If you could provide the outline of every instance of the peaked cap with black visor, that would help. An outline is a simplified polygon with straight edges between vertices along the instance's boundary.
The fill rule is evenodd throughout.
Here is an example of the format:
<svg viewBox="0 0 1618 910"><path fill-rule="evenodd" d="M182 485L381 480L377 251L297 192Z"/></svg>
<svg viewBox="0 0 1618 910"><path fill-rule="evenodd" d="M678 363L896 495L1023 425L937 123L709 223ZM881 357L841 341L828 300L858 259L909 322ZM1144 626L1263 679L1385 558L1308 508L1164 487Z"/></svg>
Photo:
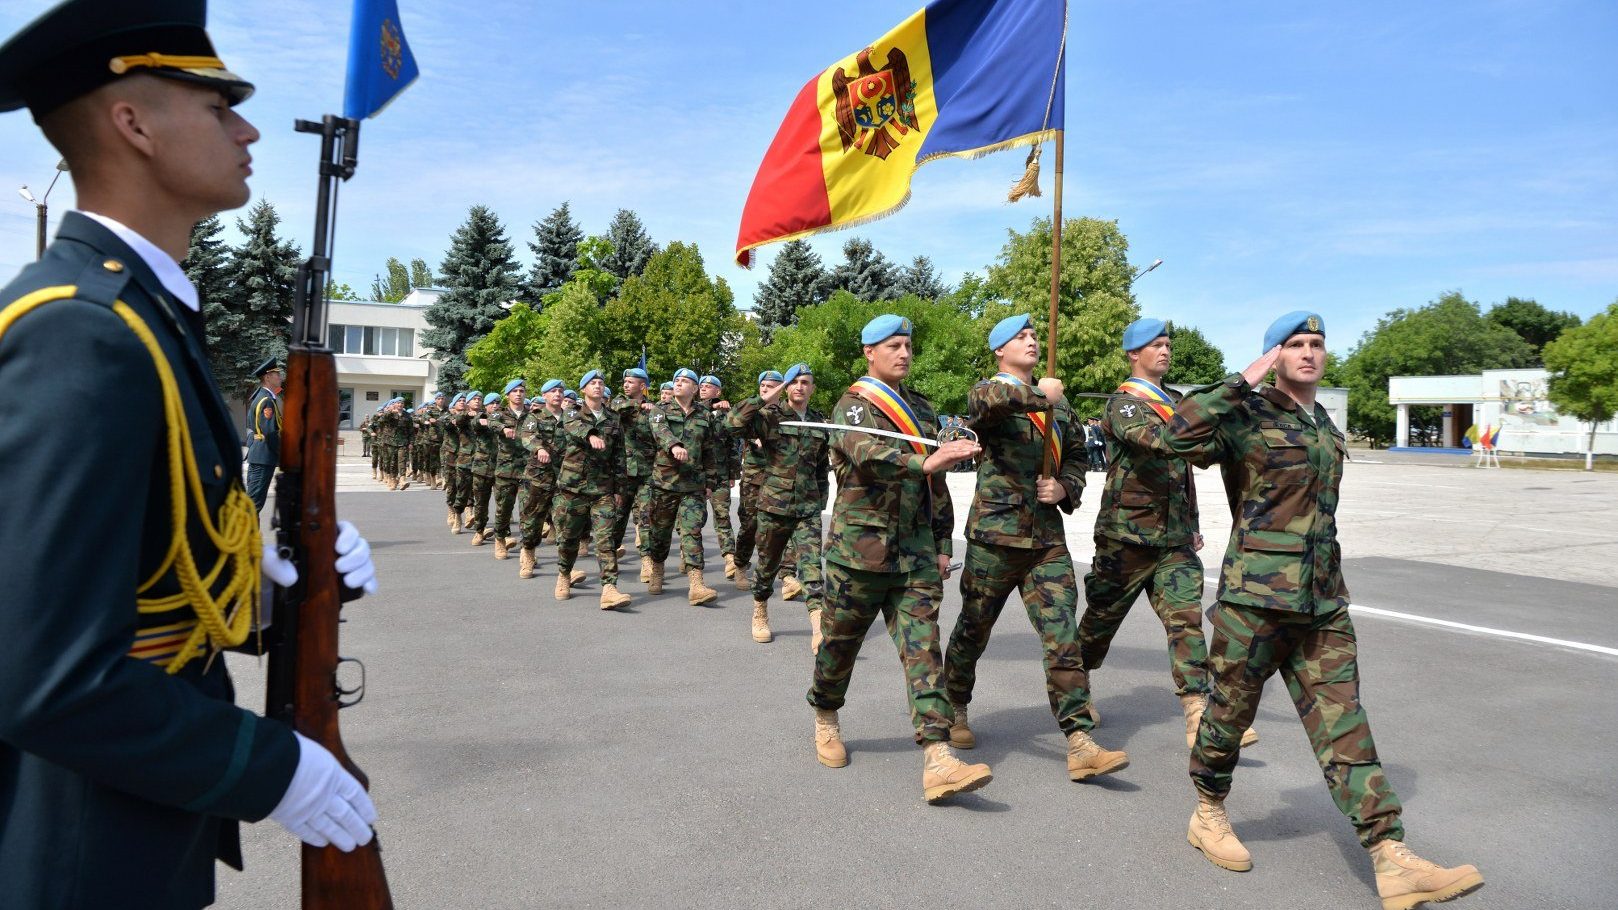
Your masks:
<svg viewBox="0 0 1618 910"><path fill-rule="evenodd" d="M206 0L66 0L24 27L0 48L0 113L27 107L36 122L63 105L127 75L144 74L191 83L219 91L233 107L253 94L253 85L225 68L206 32Z"/></svg>

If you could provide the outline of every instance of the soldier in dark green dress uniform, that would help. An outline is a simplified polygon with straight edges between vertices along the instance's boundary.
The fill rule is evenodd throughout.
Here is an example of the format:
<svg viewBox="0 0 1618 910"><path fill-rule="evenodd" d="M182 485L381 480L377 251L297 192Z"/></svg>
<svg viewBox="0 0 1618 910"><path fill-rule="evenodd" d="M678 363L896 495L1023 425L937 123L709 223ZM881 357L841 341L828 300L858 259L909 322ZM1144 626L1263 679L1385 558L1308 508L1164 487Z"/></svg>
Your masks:
<svg viewBox="0 0 1618 910"><path fill-rule="evenodd" d="M1199 801L1188 828L1188 840L1217 865L1240 872L1252 868L1251 856L1232 831L1224 806L1240 750L1240 736L1253 722L1265 682L1279 671L1303 723L1334 802L1354 826L1373 863L1376 884L1385 910L1404 910L1424 901L1445 901L1483 885L1476 867L1442 868L1413 854L1405 845L1400 804L1384 772L1361 700L1356 642L1336 534L1336 513L1346 447L1344 437L1315 396L1326 358L1323 321L1318 314L1300 311L1281 316L1264 335L1264 355L1243 371L1185 396L1165 434L1170 450L1194 454L1212 444L1224 466L1235 519L1222 570L1217 603L1210 612L1213 633L1209 649L1212 689L1191 754L1190 771ZM1275 385L1260 384L1273 367Z"/></svg>
<svg viewBox="0 0 1618 910"><path fill-rule="evenodd" d="M1057 378L1032 379L1041 348L1030 318L1025 314L1002 319L988 335L999 371L993 379L977 383L969 395L969 415L983 448L971 513L966 526L967 550L961 584L962 606L945 654L944 681L954 717L949 742L960 748L973 748L977 744L967 718L978 662L989 642L990 633L1012 591L1017 589L1042 646L1047 695L1053 715L1067 740L1067 768L1071 780L1078 781L1127 767L1127 754L1102 748L1090 736L1088 680L1080 656L1076 618L1076 581L1061 516L1077 508L1085 483L1086 458L1080 431Z"/></svg>
<svg viewBox="0 0 1618 910"><path fill-rule="evenodd" d="M284 378L283 371L272 356L262 363L253 373L262 383L248 402L248 439L246 488L258 511L262 512L279 455L282 418L282 408L279 396Z"/></svg>
<svg viewBox="0 0 1618 910"><path fill-rule="evenodd" d="M924 748L923 790L929 802L978 789L993 779L988 765L962 763L948 748L953 716L943 686L938 619L952 546L953 514L945 475L951 467L980 453L977 444L959 439L930 449L926 444L859 432L834 433L830 459L838 481L826 551L824 634L807 700L814 709L816 759L830 768L848 764L837 712L842 707L861 644L872 621L881 614L900 656L916 741ZM832 417L837 423L934 439L939 425L930 401L905 383L912 361L910 320L885 314L865 325L861 336L868 372L840 398Z"/></svg>
<svg viewBox="0 0 1618 910"><path fill-rule="evenodd" d="M566 600L576 579L573 567L582 540L588 532L593 541L601 574L600 609L608 610L627 605L632 600L617 589L617 556L611 541L614 520L619 506L617 486L624 473L623 431L617 414L607 407L602 377L593 369L580 380L581 405L562 418L559 435L562 456L557 478L557 490L553 514L557 531L558 575L555 592L557 600Z"/></svg>
<svg viewBox="0 0 1618 910"><path fill-rule="evenodd" d="M806 362L790 367L782 382L760 383L761 395L745 400L730 417L730 425L737 438L762 441L757 449L765 460L753 495L760 565L752 583L754 603L752 638L762 644L773 640L766 607L785 553L790 549L799 552L806 568L808 596L806 600L813 653L818 653L822 638L821 624L824 601L821 580L822 525L821 516L829 491L829 448L825 430L782 425L783 421L825 422L827 417L808 405L814 390L813 372Z"/></svg>
<svg viewBox="0 0 1618 910"><path fill-rule="evenodd" d="M688 601L694 606L712 602L719 594L703 581L704 558L701 532L706 519L708 499L719 473L711 410L695 401L698 378L693 370L682 368L676 372L670 400L659 405L649 416L658 450L652 480L650 556L652 561L647 593L657 594L662 592L664 565L670 552L671 536L678 525L683 570L689 579Z"/></svg>
<svg viewBox="0 0 1618 910"><path fill-rule="evenodd" d="M501 406L491 414L489 428L496 442L493 494L495 512L493 533L495 559L507 559L510 546L518 542L511 532L511 522L530 454L519 436L520 425L527 416L525 379L513 379L505 386Z"/></svg>
<svg viewBox="0 0 1618 910"><path fill-rule="evenodd" d="M70 167L79 199L43 256L0 290L0 382L11 392L0 401L0 552L5 556L5 597L0 599L0 906L65 910L198 908L214 901L214 860L240 867L239 822L272 818L309 843L347 848L369 840L375 810L359 784L323 748L282 724L238 708L221 650L247 642L265 577L292 584L297 570L262 544L257 513L242 484L239 419L224 404L203 347L202 301L180 267L195 222L248 201L249 148L259 133L233 109L253 88L223 67L205 31L201 0L74 0L46 12L0 48L0 112L26 107ZM43 393L91 401L115 389L120 410L117 432L85 433L67 423L38 421L27 403ZM367 543L345 531L338 566L350 586L376 587Z"/></svg>
<svg viewBox="0 0 1618 910"><path fill-rule="evenodd" d="M524 497L520 516L521 546L519 578L533 578L536 571L536 550L542 539L543 529L552 514L557 473L561 463L560 423L563 413L560 405L564 385L560 379L549 379L541 387L541 394L534 402L540 406L531 409L519 430L519 436L528 454L524 474Z"/></svg>

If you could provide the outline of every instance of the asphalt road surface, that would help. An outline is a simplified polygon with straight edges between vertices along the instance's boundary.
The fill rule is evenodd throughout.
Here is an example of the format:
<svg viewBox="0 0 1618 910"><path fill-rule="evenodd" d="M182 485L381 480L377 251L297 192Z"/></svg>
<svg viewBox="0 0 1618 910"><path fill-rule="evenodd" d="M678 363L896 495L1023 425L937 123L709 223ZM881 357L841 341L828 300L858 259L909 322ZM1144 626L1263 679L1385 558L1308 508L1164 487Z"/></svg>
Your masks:
<svg viewBox="0 0 1618 910"><path fill-rule="evenodd" d="M1143 600L1131 614L1093 684L1103 718L1097 740L1131 755L1124 772L1079 785L1066 780L1064 742L1046 706L1037 640L1013 596L981 665L972 716L980 747L962 756L993 765L994 783L949 805L926 805L896 655L879 623L867 638L841 720L852 764L827 770L813 758L809 636L802 603L772 603L776 642L760 646L749 639L750 596L724 581L710 536L708 581L722 591L715 606L688 607L682 577L653 599L636 580L636 551L624 560L629 610L601 613L594 578L568 603L553 601L554 548L541 548L540 578L518 580L517 565L446 531L441 493L381 493L358 463L344 463L339 509L371 539L384 591L350 607L343 648L369 668L365 702L341 716L349 752L371 777L390 882L400 908L825 908L830 907L1377 908L1370 863L1332 802L1281 681L1271 681L1256 726L1262 741L1244 752L1227 808L1256 865L1243 875L1215 868L1184 840L1194 796L1161 626ZM1353 464L1342 505L1347 579L1356 604L1363 694L1388 776L1403 801L1410 846L1442 864L1477 863L1489 884L1453 907L1586 909L1618 906L1613 846L1618 840L1618 588L1611 577L1618 548L1618 477ZM220 907L296 907L298 850L291 836L269 822L244 829L247 872L220 869ZM1216 477L1201 477L1210 576L1224 547ZM231 658L243 704L261 707L262 673L252 660ZM1090 498L1068 527L1082 574L1094 505ZM942 623L952 627L960 596L949 581ZM957 509L964 511L971 478L956 476Z"/></svg>

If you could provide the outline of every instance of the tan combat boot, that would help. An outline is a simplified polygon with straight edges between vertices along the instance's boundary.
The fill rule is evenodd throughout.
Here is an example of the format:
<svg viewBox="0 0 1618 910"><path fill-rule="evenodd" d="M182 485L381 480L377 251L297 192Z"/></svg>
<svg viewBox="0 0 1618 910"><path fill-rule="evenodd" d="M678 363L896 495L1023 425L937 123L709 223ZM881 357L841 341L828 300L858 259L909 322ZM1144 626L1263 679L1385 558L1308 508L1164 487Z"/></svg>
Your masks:
<svg viewBox="0 0 1618 910"><path fill-rule="evenodd" d="M650 582L652 573L652 558L647 555L642 555L640 562L640 580L643 584Z"/></svg>
<svg viewBox="0 0 1618 910"><path fill-rule="evenodd" d="M397 485L397 490L402 491L408 489L410 485L410 481L407 479L402 479L396 474L394 478Z"/></svg>
<svg viewBox="0 0 1618 910"><path fill-rule="evenodd" d="M745 591L750 588L750 584L747 565L738 562L736 565L736 571L732 577L737 589Z"/></svg>
<svg viewBox="0 0 1618 910"><path fill-rule="evenodd" d="M498 560L504 560L508 558L509 552L508 539L497 532L494 532L494 558Z"/></svg>
<svg viewBox="0 0 1618 910"><path fill-rule="evenodd" d="M394 491L398 489L398 483L395 475L389 474L384 474L384 482L390 491Z"/></svg>
<svg viewBox="0 0 1618 910"><path fill-rule="evenodd" d="M483 545L486 539L486 537L490 532L486 530L484 531L474 531L471 546L475 547Z"/></svg>
<svg viewBox="0 0 1618 910"><path fill-rule="evenodd" d="M1071 781L1078 781L1120 770L1128 766L1127 752L1103 749L1085 731L1075 731L1067 736L1068 744L1067 765Z"/></svg>
<svg viewBox="0 0 1618 910"><path fill-rule="evenodd" d="M632 598L618 590L615 584L605 584L600 597L600 610L612 610L622 606L626 606L631 602Z"/></svg>
<svg viewBox="0 0 1618 910"><path fill-rule="evenodd" d="M1194 748L1201 719L1207 704L1207 696L1203 694L1192 693L1179 696L1184 717L1186 741L1188 749Z"/></svg>
<svg viewBox="0 0 1618 910"><path fill-rule="evenodd" d="M969 750L975 748L976 743L975 736L969 725L967 705L952 705L954 716L954 723L949 734L949 741L951 745L957 748Z"/></svg>
<svg viewBox="0 0 1618 910"><path fill-rule="evenodd" d="M924 760L923 783L925 799L931 804L962 793L974 791L992 782L992 772L987 764L966 764L956 757L945 742L929 742L924 745Z"/></svg>
<svg viewBox="0 0 1618 910"><path fill-rule="evenodd" d="M571 587L568 573L559 570L554 591L555 598L559 601L568 600L571 596Z"/></svg>
<svg viewBox="0 0 1618 910"><path fill-rule="evenodd" d="M462 521L463 527L470 529L475 517L475 511L472 507L468 506L463 509L462 516Z"/></svg>
<svg viewBox="0 0 1618 910"><path fill-rule="evenodd" d="M767 608L767 602L762 600L755 600L753 605L752 626L751 633L754 641L760 643L768 643L773 641L773 633L768 623Z"/></svg>
<svg viewBox="0 0 1618 910"><path fill-rule="evenodd" d="M535 573L536 565L535 550L531 547L523 547L520 552L520 562L519 577L522 579L531 579Z"/></svg>
<svg viewBox="0 0 1618 910"><path fill-rule="evenodd" d="M783 599L788 601L798 599L802 596L804 589L802 584L792 573L783 578L781 591Z"/></svg>
<svg viewBox="0 0 1618 910"><path fill-rule="evenodd" d="M459 511L449 506L448 511L447 523L453 535L458 535L462 532L462 528Z"/></svg>
<svg viewBox="0 0 1618 910"><path fill-rule="evenodd" d="M570 584L575 585L580 584L587 579L588 574L584 569L574 568L570 574Z"/></svg>
<svg viewBox="0 0 1618 910"><path fill-rule="evenodd" d="M724 561L725 565L724 574L725 578L730 579L734 579L737 571L737 564L733 554L724 554Z"/></svg>
<svg viewBox="0 0 1618 910"><path fill-rule="evenodd" d="M1218 866L1232 871L1243 872L1251 870L1253 864L1249 852L1236 837L1226 814L1223 799L1214 799L1198 793L1198 806L1190 819L1187 837L1189 843L1201 851L1209 861Z"/></svg>
<svg viewBox="0 0 1618 910"><path fill-rule="evenodd" d="M1444 902L1479 888L1485 883L1475 866L1469 864L1451 868L1441 867L1416 855L1402 842L1384 839L1368 848L1373 862L1378 893L1384 910L1410 910L1425 901Z"/></svg>
<svg viewBox="0 0 1618 910"><path fill-rule="evenodd" d="M653 562L650 567L650 572L647 583L647 592L654 595L662 593L665 573L665 566L663 563Z"/></svg>
<svg viewBox="0 0 1618 910"><path fill-rule="evenodd" d="M689 583L688 602L694 606L703 605L714 601L719 593L705 584L703 578L703 569L689 569L687 573Z"/></svg>
<svg viewBox="0 0 1618 910"><path fill-rule="evenodd" d="M815 745L817 760L826 767L833 768L845 767L849 761L846 748L841 739L837 711L815 708Z"/></svg>
<svg viewBox="0 0 1618 910"><path fill-rule="evenodd" d="M1244 748L1256 744L1259 740L1258 735L1252 727L1247 728L1249 729L1244 730L1240 742L1240 746Z"/></svg>
<svg viewBox="0 0 1618 910"><path fill-rule="evenodd" d="M817 609L810 611L808 615L811 632L811 653L817 655L823 641L822 618L822 610Z"/></svg>

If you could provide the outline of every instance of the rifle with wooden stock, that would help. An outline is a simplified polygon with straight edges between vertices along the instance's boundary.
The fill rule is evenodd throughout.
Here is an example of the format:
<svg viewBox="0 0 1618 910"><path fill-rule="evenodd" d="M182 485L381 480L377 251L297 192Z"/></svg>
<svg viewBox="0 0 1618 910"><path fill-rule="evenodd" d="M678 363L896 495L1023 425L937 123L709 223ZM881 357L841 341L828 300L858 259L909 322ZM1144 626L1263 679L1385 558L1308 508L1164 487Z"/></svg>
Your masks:
<svg viewBox="0 0 1618 910"><path fill-rule="evenodd" d="M363 665L337 654L341 603L360 593L344 590L333 559L338 531L335 501L339 395L334 354L326 345L326 282L330 271L334 203L338 182L354 175L359 122L327 114L320 122L297 120L296 131L321 135L322 143L316 222L311 254L300 266L296 278L292 338L288 351L276 523L279 552L297 566L298 580L291 588L278 588L265 640L269 658L266 715L289 723L300 733L326 748L367 789L369 780L346 754L339 731L338 711L363 699ZM392 910L392 902L381 860L379 839L346 853L333 846L302 845L302 907L306 910ZM339 664L352 663L360 670L358 684L346 688L338 679Z"/></svg>

